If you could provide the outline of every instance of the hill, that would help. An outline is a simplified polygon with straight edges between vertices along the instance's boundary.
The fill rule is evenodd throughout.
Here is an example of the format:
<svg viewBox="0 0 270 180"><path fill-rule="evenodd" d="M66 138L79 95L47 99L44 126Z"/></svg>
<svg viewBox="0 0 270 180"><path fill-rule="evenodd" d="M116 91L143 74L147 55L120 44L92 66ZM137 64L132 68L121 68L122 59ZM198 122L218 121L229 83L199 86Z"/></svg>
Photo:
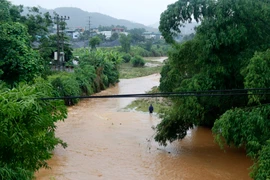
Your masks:
<svg viewBox="0 0 270 180"><path fill-rule="evenodd" d="M49 12L52 16L54 11L55 12L61 16L69 16L70 20L66 21L68 26L68 27L72 28L79 27L84 27L82 28L88 27L89 19L90 16L91 18L91 27L98 27L99 25L104 26L119 25L127 27L128 29L139 28L145 28L147 31L156 32L159 30L156 28L151 27L143 25L144 24L137 23L122 19L118 19L107 15L95 12L91 12L83 11L83 10L79 8L69 7L62 7L51 10L45 9L41 7L39 7L41 12ZM26 8L24 13L28 12Z"/></svg>

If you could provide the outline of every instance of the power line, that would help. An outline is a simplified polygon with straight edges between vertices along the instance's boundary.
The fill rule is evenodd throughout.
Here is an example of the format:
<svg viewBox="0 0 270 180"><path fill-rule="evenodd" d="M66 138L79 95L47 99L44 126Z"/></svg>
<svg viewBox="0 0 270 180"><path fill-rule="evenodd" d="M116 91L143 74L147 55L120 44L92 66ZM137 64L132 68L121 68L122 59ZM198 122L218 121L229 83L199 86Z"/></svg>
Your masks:
<svg viewBox="0 0 270 180"><path fill-rule="evenodd" d="M263 95L270 95L270 88L255 88L251 89L242 89L222 90L217 90L201 91L197 91L177 92L157 93L145 94L129 94L111 95L95 96L97 95L91 96L79 96L59 97L53 97L39 98L42 100L49 100L70 99L95 99L116 98L146 98L167 97L187 97L192 96L199 97L203 97L232 96L238 96ZM264 92L256 92L248 93L252 91L266 91ZM240 92L243 91L245 92Z"/></svg>

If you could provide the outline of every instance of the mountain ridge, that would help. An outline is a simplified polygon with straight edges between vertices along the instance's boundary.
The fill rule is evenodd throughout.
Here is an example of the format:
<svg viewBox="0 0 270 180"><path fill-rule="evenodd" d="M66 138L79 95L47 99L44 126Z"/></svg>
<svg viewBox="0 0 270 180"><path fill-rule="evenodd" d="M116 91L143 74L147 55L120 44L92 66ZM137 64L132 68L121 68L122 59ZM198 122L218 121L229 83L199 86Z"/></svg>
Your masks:
<svg viewBox="0 0 270 180"><path fill-rule="evenodd" d="M79 27L88 29L89 25L89 18L90 16L91 27L97 28L100 24L100 26L104 26L119 25L127 27L128 29L139 28L143 28L147 30L148 31L154 32L158 32L158 29L139 23L123 19L118 19L108 15L97 12L88 12L76 7L60 7L53 9L47 9L40 7L38 7L42 13L49 12L52 16L54 11L55 12L61 16L68 16L71 18L70 19L66 21L68 27L70 28L74 28ZM25 8L25 12L27 15L28 10Z"/></svg>

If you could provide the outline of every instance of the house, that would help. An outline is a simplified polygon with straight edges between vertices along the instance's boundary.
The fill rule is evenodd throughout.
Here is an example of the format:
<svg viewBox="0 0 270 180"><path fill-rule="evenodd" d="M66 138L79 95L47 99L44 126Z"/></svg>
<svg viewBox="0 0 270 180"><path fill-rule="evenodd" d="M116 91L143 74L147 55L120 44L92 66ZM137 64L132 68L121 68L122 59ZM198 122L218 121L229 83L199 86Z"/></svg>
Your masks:
<svg viewBox="0 0 270 180"><path fill-rule="evenodd" d="M79 38L81 34L80 30L76 29L67 29L66 28L65 33L73 39L78 39Z"/></svg>
<svg viewBox="0 0 270 180"><path fill-rule="evenodd" d="M80 32L79 32L75 30L74 30L69 29L65 30L65 33L70 37L73 39L78 39L80 35Z"/></svg>
<svg viewBox="0 0 270 180"><path fill-rule="evenodd" d="M113 35L113 33L119 33L117 34L125 32L125 29L124 28L120 28L116 27L117 28L114 28L111 30Z"/></svg>
<svg viewBox="0 0 270 180"><path fill-rule="evenodd" d="M110 31L103 31L97 32L97 34L101 34L105 35L107 41L108 40L111 38L112 34L116 33L119 34L123 34L128 35L128 33L124 31L126 30L123 28L114 28Z"/></svg>
<svg viewBox="0 0 270 180"><path fill-rule="evenodd" d="M155 35L153 32L145 32L141 35L145 37L145 39L155 39L156 36Z"/></svg>
<svg viewBox="0 0 270 180"><path fill-rule="evenodd" d="M117 28L113 28L111 31L112 34L117 33L118 35L123 34L127 36L129 33L124 31L126 30L124 28L120 28L116 27Z"/></svg>
<svg viewBox="0 0 270 180"><path fill-rule="evenodd" d="M141 35L145 37L145 39L154 39L158 40L163 38L161 34L161 33L147 32L145 32Z"/></svg>
<svg viewBox="0 0 270 180"><path fill-rule="evenodd" d="M80 36L80 32L76 31L74 33L73 31L72 38L74 39L78 39Z"/></svg>
<svg viewBox="0 0 270 180"><path fill-rule="evenodd" d="M102 34L106 36L105 37L107 40L111 38L112 34L112 31L102 31L98 32L98 34Z"/></svg>
<svg viewBox="0 0 270 180"><path fill-rule="evenodd" d="M92 28L90 29L91 33L98 33L99 32L98 28Z"/></svg>
<svg viewBox="0 0 270 180"><path fill-rule="evenodd" d="M66 35L72 38L73 38L73 34L75 31L76 30L66 29L65 31Z"/></svg>

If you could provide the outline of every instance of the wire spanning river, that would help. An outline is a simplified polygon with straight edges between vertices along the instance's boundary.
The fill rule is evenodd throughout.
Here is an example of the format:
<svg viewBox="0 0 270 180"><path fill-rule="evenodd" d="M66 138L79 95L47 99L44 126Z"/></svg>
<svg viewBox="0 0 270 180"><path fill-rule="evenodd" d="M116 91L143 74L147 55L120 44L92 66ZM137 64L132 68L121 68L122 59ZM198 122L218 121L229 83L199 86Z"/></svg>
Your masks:
<svg viewBox="0 0 270 180"><path fill-rule="evenodd" d="M69 115L65 122L61 122L57 124L57 136L69 144L67 148L57 147L54 153L54 157L48 162L51 169L41 170L36 174L38 180L97 180L101 179L110 180L169 180L192 179L231 180L250 179L248 175L249 171L248 168L252 165L252 161L246 157L244 150L234 149L228 149L224 153L214 141L210 129L198 128L189 131L187 136L184 140L170 144L166 147L159 146L153 139L154 133L152 127L160 121L156 115L151 116L147 113L137 112L127 112L122 109L133 100L132 98L124 99L90 99L81 101L78 105L69 108ZM131 93L143 93L158 85L160 76L158 74L145 77L126 80L120 80L117 86L108 89L98 94L99 95L126 94Z"/></svg>

